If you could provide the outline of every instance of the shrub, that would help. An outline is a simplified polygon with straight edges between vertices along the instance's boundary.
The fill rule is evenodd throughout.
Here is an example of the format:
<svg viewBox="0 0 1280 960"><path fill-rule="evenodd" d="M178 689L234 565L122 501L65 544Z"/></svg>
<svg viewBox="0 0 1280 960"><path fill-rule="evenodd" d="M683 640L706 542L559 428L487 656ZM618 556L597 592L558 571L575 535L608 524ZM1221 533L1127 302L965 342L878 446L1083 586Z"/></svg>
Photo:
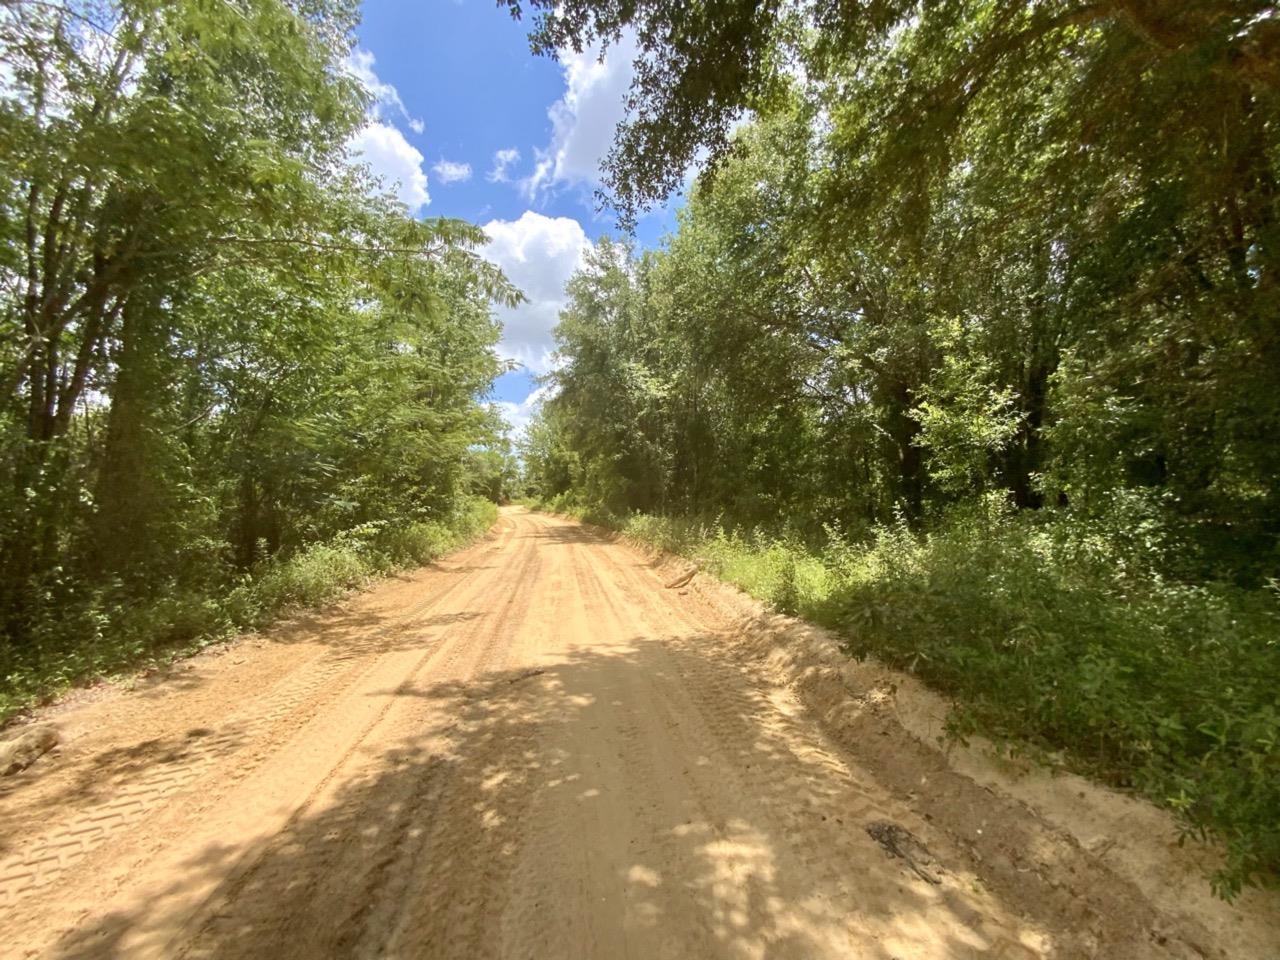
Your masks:
<svg viewBox="0 0 1280 960"><path fill-rule="evenodd" d="M298 605L315 605L332 599L363 580L371 571L370 564L357 549L349 545L318 544L307 548L287 561L269 566L257 581L256 590L263 610L275 611Z"/></svg>
<svg viewBox="0 0 1280 960"><path fill-rule="evenodd" d="M964 516L931 536L915 537L900 529L884 531L868 551L867 561L837 581L849 649L908 668L959 700L958 731L976 728L1068 754L1075 766L1123 787L1132 787L1179 812L1188 834L1218 836L1227 846L1228 863L1213 880L1219 892L1230 896L1247 883L1275 881L1280 865L1276 810L1280 810L1280 730L1275 699L1280 680L1277 641L1280 613L1275 596L1221 584L1188 584L1163 580L1155 570L1146 544L1126 543L1110 535L1109 525L1051 524L1019 516L983 524Z"/></svg>

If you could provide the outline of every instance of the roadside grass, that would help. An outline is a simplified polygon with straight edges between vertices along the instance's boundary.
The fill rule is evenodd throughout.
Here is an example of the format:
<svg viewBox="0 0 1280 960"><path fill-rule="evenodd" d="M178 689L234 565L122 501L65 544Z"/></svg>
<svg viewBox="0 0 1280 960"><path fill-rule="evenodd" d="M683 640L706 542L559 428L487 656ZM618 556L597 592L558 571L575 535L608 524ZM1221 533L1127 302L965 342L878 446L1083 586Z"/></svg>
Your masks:
<svg viewBox="0 0 1280 960"><path fill-rule="evenodd" d="M470 500L445 521L368 524L349 530L327 542L312 544L287 559L267 563L235 582L195 589L165 591L148 603L122 602L101 591L46 622L30 644L18 648L0 643L0 725L19 712L50 700L72 686L167 664L246 630L260 629L291 612L332 602L356 586L399 569L423 565L471 541L489 529L497 519L497 506L479 498Z"/></svg>
<svg viewBox="0 0 1280 960"><path fill-rule="evenodd" d="M638 515L615 517L560 501L546 506L619 530L629 537L700 562L706 570L784 612L797 614L840 632L852 657L871 657L913 673L957 702L948 733L959 739L976 732L1122 788L1132 789L1177 813L1186 838L1214 838L1222 844L1227 860L1211 880L1217 894L1229 898L1248 885L1276 885L1280 878L1280 589L1247 590L1230 584L1176 581L1164 575L1178 538L1122 504L1102 519L1014 515L993 502L954 513L924 535L900 525L879 529L867 542L849 542L833 529L818 547L756 531L734 531L717 522Z"/></svg>

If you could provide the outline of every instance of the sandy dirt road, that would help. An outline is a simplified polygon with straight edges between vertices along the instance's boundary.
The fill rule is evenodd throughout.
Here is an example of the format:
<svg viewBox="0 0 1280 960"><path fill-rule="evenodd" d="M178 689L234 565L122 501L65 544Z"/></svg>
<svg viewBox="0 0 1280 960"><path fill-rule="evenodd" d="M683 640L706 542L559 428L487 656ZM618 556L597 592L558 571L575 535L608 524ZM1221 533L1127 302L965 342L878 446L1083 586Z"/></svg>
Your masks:
<svg viewBox="0 0 1280 960"><path fill-rule="evenodd" d="M487 539L433 567L382 584L325 613L196 658L162 677L74 701L51 716L65 736L61 752L0 783L0 955L5 957L430 958L923 958L1219 955L1211 947L1190 949L1130 887L1088 861L1069 855L1056 879L983 845L976 822L1004 802L974 785L918 765L886 730L866 754L832 740L789 689L767 683L726 640L733 616L701 595L668 588L640 555L574 523L509 509ZM887 821L922 838L933 857L920 876L866 830ZM1045 842L1032 822L1013 828L1023 845Z"/></svg>

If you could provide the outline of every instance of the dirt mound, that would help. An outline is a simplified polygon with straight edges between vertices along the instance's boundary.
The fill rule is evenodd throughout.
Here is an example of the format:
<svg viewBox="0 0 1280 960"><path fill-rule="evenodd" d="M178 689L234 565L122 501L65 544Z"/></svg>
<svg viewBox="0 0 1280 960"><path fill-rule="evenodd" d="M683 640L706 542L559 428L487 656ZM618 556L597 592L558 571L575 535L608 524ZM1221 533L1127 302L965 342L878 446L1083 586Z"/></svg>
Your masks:
<svg viewBox="0 0 1280 960"><path fill-rule="evenodd" d="M0 740L0 776L8 776L25 769L46 753L54 748L60 741L60 736L56 729L49 725L38 725L13 729L5 740Z"/></svg>

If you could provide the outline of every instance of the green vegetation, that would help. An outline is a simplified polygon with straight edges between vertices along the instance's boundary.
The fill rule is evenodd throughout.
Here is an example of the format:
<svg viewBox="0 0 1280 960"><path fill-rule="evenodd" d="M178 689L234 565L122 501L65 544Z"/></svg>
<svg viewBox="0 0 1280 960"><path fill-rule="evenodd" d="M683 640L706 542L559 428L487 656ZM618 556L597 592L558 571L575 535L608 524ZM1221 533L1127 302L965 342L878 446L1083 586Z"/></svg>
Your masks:
<svg viewBox="0 0 1280 960"><path fill-rule="evenodd" d="M834 3L829 0L523 0L535 13L534 48L546 51L635 34L639 58L631 107L606 168L623 223L676 187L704 150L709 159L664 250L643 254L604 239L569 286L552 395L526 437L523 483L544 501L577 506L667 547L692 553L760 597L843 630L851 649L916 671L963 703L956 725L1018 739L1164 803L1229 850L1219 891L1280 879L1280 18L1268 0L1078 0ZM492 307L521 297L475 250L484 237L466 222L414 219L345 154L370 105L342 64L351 51L356 0L29 0L0 11L0 716L68 683L167 655L335 594L382 570L426 560L482 527L513 481L513 459L483 398L500 371Z"/></svg>
<svg viewBox="0 0 1280 960"><path fill-rule="evenodd" d="M524 450L529 489L543 500L570 504L707 559L716 571L775 603L843 629L854 654L871 653L921 674L965 704L960 723L1028 742L1177 809L1189 830L1223 840L1230 859L1215 881L1221 893L1280 879L1280 107L1280 23L1267 3L986 2L849 4L535 0L534 44L546 50L635 31L640 54L630 114L607 164L614 200L625 221L670 191L702 148L711 156L663 250L636 255L626 244L602 241L571 283L558 331L562 364Z"/></svg>
<svg viewBox="0 0 1280 960"><path fill-rule="evenodd" d="M475 252L482 232L456 220L416 220L346 156L346 144L365 121L366 95L342 65L352 48L356 5L348 0L245 0L228 3L124 1L9 4L0 15L0 467L0 717L66 683L124 667L264 620L288 606L322 601L378 570L431 558L486 522L472 495L499 495L509 462L494 414L482 401L501 366L492 349L500 334L491 307L520 299L502 275Z"/></svg>
<svg viewBox="0 0 1280 960"><path fill-rule="evenodd" d="M351 588L397 569L425 564L481 535L497 521L497 507L490 501L474 498L460 503L456 515L443 520L381 526L372 524L346 531L331 541L310 544L285 559L269 560L242 574L240 581L220 585L211 592L172 593L152 601L112 602L106 593L97 604L62 618L56 633L26 646L6 645L0 664L0 719L42 701L73 684L159 665L245 631L262 627L288 612L336 600Z"/></svg>

